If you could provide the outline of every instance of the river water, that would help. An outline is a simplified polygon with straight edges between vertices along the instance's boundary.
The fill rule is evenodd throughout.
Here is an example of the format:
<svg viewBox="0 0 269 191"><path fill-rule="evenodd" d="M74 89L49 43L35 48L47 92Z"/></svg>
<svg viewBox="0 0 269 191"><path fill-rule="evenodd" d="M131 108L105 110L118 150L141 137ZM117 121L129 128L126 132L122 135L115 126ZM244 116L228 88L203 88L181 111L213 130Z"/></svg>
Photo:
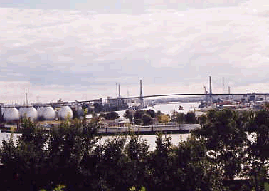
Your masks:
<svg viewBox="0 0 269 191"><path fill-rule="evenodd" d="M177 145L178 143L186 140L190 135L191 134L187 133L185 134L179 134L163 135L163 138L167 137L171 137L171 142L173 145ZM155 144L156 139L156 135L141 135L141 139L142 139L146 140L148 145L149 145L149 150L152 151L156 146L156 142ZM2 144L2 141L5 140L9 140L11 136L11 133L0 133L0 144ZM113 136L102 136L100 140L99 140L97 144L101 144L105 143L106 140L112 139L115 137ZM18 138L19 134L13 134L13 139L15 142ZM127 141L129 140L129 136L127 136Z"/></svg>
<svg viewBox="0 0 269 191"><path fill-rule="evenodd" d="M178 143L183 141L187 140L188 137L190 137L190 133L185 133L187 134L176 134L164 135L162 136L163 138L168 137L172 138L171 139L171 143L174 145L178 145ZM156 139L156 135L140 135L141 139L145 140L149 146L149 150L152 151L156 148L156 142L155 144ZM102 136L102 137L98 142L97 144L101 144L105 143L105 141L109 140L114 138L114 136ZM128 135L127 137L127 144L130 137Z"/></svg>

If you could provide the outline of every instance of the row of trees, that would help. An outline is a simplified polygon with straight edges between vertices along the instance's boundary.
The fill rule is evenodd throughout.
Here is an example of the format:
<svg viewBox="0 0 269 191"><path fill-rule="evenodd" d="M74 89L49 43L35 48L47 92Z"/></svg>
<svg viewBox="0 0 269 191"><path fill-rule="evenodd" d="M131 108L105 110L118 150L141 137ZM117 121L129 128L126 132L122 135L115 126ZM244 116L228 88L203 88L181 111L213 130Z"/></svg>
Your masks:
<svg viewBox="0 0 269 191"><path fill-rule="evenodd" d="M9 190L38 190L42 189L50 190L58 185L65 185L65 190L140 190L176 190L181 191L206 190L254 190L259 191L264 190L268 176L269 138L269 112L265 111L240 113L228 110L221 111L211 111L201 119L201 129L194 130L189 139L176 145L172 145L170 137L164 138L159 133L156 138L156 147L154 151L150 151L147 142L137 135L131 135L129 139L124 136L114 137L103 144L97 143L100 137L96 136L97 123L87 124L83 121L76 120L62 123L59 128L53 129L49 132L45 132L29 120L24 121L21 137L15 143L13 139L3 142L0 155L3 166L1 170L1 186ZM233 187L233 181L234 177L242 177L251 180L239 187Z"/></svg>
<svg viewBox="0 0 269 191"><path fill-rule="evenodd" d="M1 161L3 164L1 181L2 181L1 187L7 190L38 190L42 189L51 190L58 185L65 185L65 190L127 190L134 189L159 190L171 189L180 190L194 190L198 188L220 190L221 186L218 178L218 174L206 160L206 154L205 147L193 139L176 147L172 147L170 138L163 138L159 134L156 141L157 145L155 151L150 152L148 143L137 135L131 135L129 140L124 136L115 137L107 141L103 144L96 144L99 137L95 136L96 129L94 124L84 124L77 120L74 121L72 125L68 122L61 124L59 128L46 133L41 129L36 127L31 121L25 120L23 125L22 134L16 143L11 139L8 141L4 141L1 150ZM200 153L193 157L191 153L196 150Z"/></svg>

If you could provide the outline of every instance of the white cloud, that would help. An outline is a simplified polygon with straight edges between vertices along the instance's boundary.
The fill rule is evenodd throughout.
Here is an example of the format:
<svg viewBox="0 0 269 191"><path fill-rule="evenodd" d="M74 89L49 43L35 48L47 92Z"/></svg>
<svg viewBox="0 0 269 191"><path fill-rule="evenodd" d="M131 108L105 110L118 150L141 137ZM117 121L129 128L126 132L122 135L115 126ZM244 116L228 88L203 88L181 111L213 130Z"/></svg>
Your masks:
<svg viewBox="0 0 269 191"><path fill-rule="evenodd" d="M164 1L155 2L151 1L145 1L145 7L151 8L141 14L101 14L82 11L29 9L0 8L1 15L0 22L0 38L1 67L5 66L0 75L2 81L19 80L29 80L33 87L38 87L41 83L45 86L63 86L67 90L71 85L80 86L80 92L89 78L92 84L96 83L94 90L91 95L105 94L114 91L113 83L122 81L130 86L136 84L139 77L144 77L149 82L154 84L154 88L148 88L147 94L167 92L181 85L187 91L198 91L198 87L192 85L206 79L209 74L226 77L234 79L233 89L251 86L256 83L263 83L266 79L269 66L268 62L269 54L267 50L269 39L269 24L268 19L265 15L269 13L269 7L266 1L249 1L238 6L226 7L226 5L236 5L238 1L208 1L204 3L214 8L202 9L181 8L175 9L170 6L178 3L178 1L169 1L167 5ZM73 99L78 93L74 92L66 95ZM161 6L163 9L156 9L155 5ZM57 89L45 90L51 93ZM202 4L198 3L197 8L202 8ZM187 79L189 84L184 85ZM173 84L170 89L168 84ZM196 7L193 3L190 7ZM200 90L203 85L199 84Z"/></svg>

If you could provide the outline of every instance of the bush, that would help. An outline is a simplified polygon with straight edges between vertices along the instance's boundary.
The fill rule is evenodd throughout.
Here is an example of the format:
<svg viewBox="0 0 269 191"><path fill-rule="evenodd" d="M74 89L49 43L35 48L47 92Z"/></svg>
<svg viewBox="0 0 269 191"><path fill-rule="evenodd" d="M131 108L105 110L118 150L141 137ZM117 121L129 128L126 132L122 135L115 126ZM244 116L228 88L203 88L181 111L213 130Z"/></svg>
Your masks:
<svg viewBox="0 0 269 191"><path fill-rule="evenodd" d="M142 117L143 125L151 125L153 121L151 116L146 114L145 113Z"/></svg>
<svg viewBox="0 0 269 191"><path fill-rule="evenodd" d="M195 113L191 112L188 112L185 116L185 122L189 124L193 124L197 122L196 121Z"/></svg>
<svg viewBox="0 0 269 191"><path fill-rule="evenodd" d="M119 116L117 112L113 111L111 112L110 112L104 115L105 119L108 120L114 120L118 118L119 118Z"/></svg>

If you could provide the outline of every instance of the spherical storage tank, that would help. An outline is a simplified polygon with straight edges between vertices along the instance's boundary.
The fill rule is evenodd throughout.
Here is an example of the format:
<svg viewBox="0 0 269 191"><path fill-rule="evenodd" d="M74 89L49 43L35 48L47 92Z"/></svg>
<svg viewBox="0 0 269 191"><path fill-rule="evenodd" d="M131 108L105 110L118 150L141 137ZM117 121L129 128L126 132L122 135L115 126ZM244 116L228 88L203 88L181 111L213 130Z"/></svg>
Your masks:
<svg viewBox="0 0 269 191"><path fill-rule="evenodd" d="M4 113L5 108L1 107L1 115L5 114Z"/></svg>
<svg viewBox="0 0 269 191"><path fill-rule="evenodd" d="M55 112L53 108L49 106L42 109L42 117L46 120L51 120L55 119Z"/></svg>
<svg viewBox="0 0 269 191"><path fill-rule="evenodd" d="M35 108L31 107L23 107L25 108L20 108L19 111L19 117L24 117L29 118L33 120L36 120L38 116L37 110Z"/></svg>
<svg viewBox="0 0 269 191"><path fill-rule="evenodd" d="M37 107L38 118L42 118L43 116L43 112L44 108L43 107L39 107L38 109Z"/></svg>
<svg viewBox="0 0 269 191"><path fill-rule="evenodd" d="M17 109L12 107L10 108L5 108L3 111L4 119L7 121L11 121L18 120L19 118L19 113Z"/></svg>
<svg viewBox="0 0 269 191"><path fill-rule="evenodd" d="M73 112L69 106L63 106L58 112L58 118L61 119L66 119L71 118L72 120L73 116Z"/></svg>

